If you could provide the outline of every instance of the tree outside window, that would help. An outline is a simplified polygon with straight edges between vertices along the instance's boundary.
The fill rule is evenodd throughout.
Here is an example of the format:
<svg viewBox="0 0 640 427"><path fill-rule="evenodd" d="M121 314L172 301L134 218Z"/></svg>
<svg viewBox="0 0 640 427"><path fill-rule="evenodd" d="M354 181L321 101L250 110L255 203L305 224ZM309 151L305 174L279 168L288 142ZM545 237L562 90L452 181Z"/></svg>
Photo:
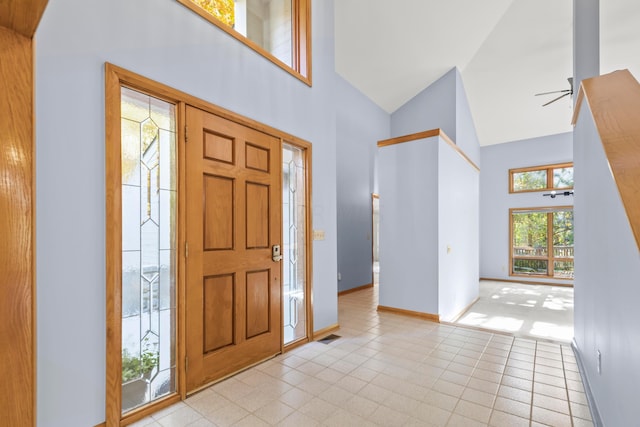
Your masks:
<svg viewBox="0 0 640 427"><path fill-rule="evenodd" d="M535 276L552 278L573 279L573 250L574 246L573 227L573 209L569 207L561 207L559 208L527 209L511 209L510 213L511 223L511 269L510 274L516 276Z"/></svg>

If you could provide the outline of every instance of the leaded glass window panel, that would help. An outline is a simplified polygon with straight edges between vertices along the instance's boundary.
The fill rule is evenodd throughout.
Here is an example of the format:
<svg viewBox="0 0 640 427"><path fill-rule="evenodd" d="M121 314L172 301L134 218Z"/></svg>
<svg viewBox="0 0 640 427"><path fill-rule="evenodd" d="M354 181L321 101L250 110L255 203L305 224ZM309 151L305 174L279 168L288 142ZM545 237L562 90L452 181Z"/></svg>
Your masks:
<svg viewBox="0 0 640 427"><path fill-rule="evenodd" d="M284 341L285 345L300 339L306 337L306 243L306 191L305 150L285 143L283 147L282 159L283 177L283 280L283 297Z"/></svg>
<svg viewBox="0 0 640 427"><path fill-rule="evenodd" d="M175 105L139 92L123 87L121 91L122 269L122 413L126 412L176 391L175 335L176 291L176 158Z"/></svg>

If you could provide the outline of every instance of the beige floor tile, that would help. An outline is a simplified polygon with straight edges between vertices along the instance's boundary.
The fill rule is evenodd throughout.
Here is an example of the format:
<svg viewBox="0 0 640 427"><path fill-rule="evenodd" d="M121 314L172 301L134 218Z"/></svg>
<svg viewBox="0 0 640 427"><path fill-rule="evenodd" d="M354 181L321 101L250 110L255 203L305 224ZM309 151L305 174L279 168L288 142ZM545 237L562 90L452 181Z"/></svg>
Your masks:
<svg viewBox="0 0 640 427"><path fill-rule="evenodd" d="M594 425L592 421L574 417L572 420L573 422L573 427L593 427Z"/></svg>
<svg viewBox="0 0 640 427"><path fill-rule="evenodd" d="M322 380L329 383L334 383L340 381L345 375L344 373L340 372L329 367L324 369L315 375L315 378Z"/></svg>
<svg viewBox="0 0 640 427"><path fill-rule="evenodd" d="M377 425L355 414L346 411L340 410L329 417L323 421L322 425L332 427L364 427L375 426Z"/></svg>
<svg viewBox="0 0 640 427"><path fill-rule="evenodd" d="M558 368L561 369L563 368L563 364L561 360L550 359L538 356L537 355L535 362L536 365L540 365Z"/></svg>
<svg viewBox="0 0 640 427"><path fill-rule="evenodd" d="M571 390L567 390L569 397L569 401L572 402L578 403L584 405L588 405L588 402L585 393L579 391Z"/></svg>
<svg viewBox="0 0 640 427"><path fill-rule="evenodd" d="M152 418L151 417L147 417L139 421L133 423L128 426L130 427L163 427L159 423Z"/></svg>
<svg viewBox="0 0 640 427"><path fill-rule="evenodd" d="M470 376L457 373L448 369L440 376L440 380L448 381L449 382L463 386L466 386L470 379Z"/></svg>
<svg viewBox="0 0 640 427"><path fill-rule="evenodd" d="M295 409L281 402L277 401L276 402L272 402L264 406L253 412L253 414L271 425L275 425L295 411Z"/></svg>
<svg viewBox="0 0 640 427"><path fill-rule="evenodd" d="M462 394L465 388L465 386L440 379L434 383L432 389L438 390L440 392L459 398Z"/></svg>
<svg viewBox="0 0 640 427"><path fill-rule="evenodd" d="M418 426L473 425L512 426L528 425L533 412L532 425L571 425L567 400L568 395L575 427L591 426L586 399L573 353L570 346L435 323L389 313L377 313L373 289L339 297L340 339L330 344L310 343L268 361L211 387L136 424L140 426L202 427L234 425L245 426L275 425L282 426L390 426L403 425Z"/></svg>
<svg viewBox="0 0 640 427"><path fill-rule="evenodd" d="M279 398L280 401L296 409L298 409L309 401L314 398L314 395L298 388L294 388L281 396Z"/></svg>
<svg viewBox="0 0 640 427"><path fill-rule="evenodd" d="M535 382L546 384L558 387L565 387L565 379L560 377L545 374L541 373L535 373Z"/></svg>
<svg viewBox="0 0 640 427"><path fill-rule="evenodd" d="M437 426L445 426L452 414L451 412L441 408L426 403L422 403L417 407L411 415L416 418L430 425Z"/></svg>
<svg viewBox="0 0 640 427"><path fill-rule="evenodd" d="M272 425L254 415L250 414L233 424L233 427L267 427ZM215 426L214 423L210 425Z"/></svg>
<svg viewBox="0 0 640 427"><path fill-rule="evenodd" d="M476 420L468 418L458 414L454 413L450 418L446 426L449 427L486 427L487 425L486 423L480 422Z"/></svg>
<svg viewBox="0 0 640 427"><path fill-rule="evenodd" d="M471 388L489 393L496 394L500 386L499 381L489 381L472 377L467 385L468 388Z"/></svg>
<svg viewBox="0 0 640 427"><path fill-rule="evenodd" d="M316 397L311 400L301 407L299 411L309 416L319 422L321 422L327 418L339 409L337 406Z"/></svg>
<svg viewBox="0 0 640 427"><path fill-rule="evenodd" d="M472 377L471 381L474 379L478 379L483 380L494 383L500 383L502 379L503 374L498 372L489 371L482 369L476 368L471 375Z"/></svg>
<svg viewBox="0 0 640 427"><path fill-rule="evenodd" d="M529 419L531 411L531 405L502 397L497 397L494 405L494 409L511 414L517 416Z"/></svg>
<svg viewBox="0 0 640 427"><path fill-rule="evenodd" d="M458 355L449 365L447 368L448 371L456 372L456 373L468 376L470 376L475 369L475 365L477 364L477 359L471 359L466 364L464 359L470 359L466 357Z"/></svg>
<svg viewBox="0 0 640 427"><path fill-rule="evenodd" d="M564 370L565 378L571 380L581 382L582 380L580 375L579 372L570 371Z"/></svg>
<svg viewBox="0 0 640 427"><path fill-rule="evenodd" d="M502 385L499 390L498 393L499 396L529 404L531 403L532 393L528 391L508 386Z"/></svg>
<svg viewBox="0 0 640 427"><path fill-rule="evenodd" d="M297 387L314 395L318 395L330 387L330 383L324 381L313 377L309 377L297 385Z"/></svg>
<svg viewBox="0 0 640 427"><path fill-rule="evenodd" d="M584 393L584 388L582 382L568 379L566 379L566 385L569 390L579 391Z"/></svg>
<svg viewBox="0 0 640 427"><path fill-rule="evenodd" d="M243 408L235 404L231 404L213 412L209 414L207 414L206 418L218 426L232 425L248 415L249 415L249 412Z"/></svg>
<svg viewBox="0 0 640 427"><path fill-rule="evenodd" d="M463 416L486 424L489 420L491 412L491 408L475 403L468 401L464 400L460 400L454 410L454 414L462 415Z"/></svg>
<svg viewBox="0 0 640 427"><path fill-rule="evenodd" d="M321 425L319 422L305 414L296 411L283 420L279 423L279 427L302 427L300 426L309 427L313 427Z"/></svg>
<svg viewBox="0 0 640 427"><path fill-rule="evenodd" d="M374 384L368 384L360 390L359 395L375 402L379 403L383 403L388 396L390 395L391 391L378 386Z"/></svg>
<svg viewBox="0 0 640 427"><path fill-rule="evenodd" d="M504 372L505 376L510 376L527 380L531 381L533 378L533 372L532 370L528 370L516 368L508 366L507 365Z"/></svg>
<svg viewBox="0 0 640 427"><path fill-rule="evenodd" d="M202 414L201 414L194 409L187 406L185 406L161 418L156 418L157 422L164 427L185 427L189 424L203 418Z"/></svg>
<svg viewBox="0 0 640 427"><path fill-rule="evenodd" d="M534 382L534 389L533 387L534 392L540 394L560 399L567 400L567 392L566 388L554 386L542 383Z"/></svg>
<svg viewBox="0 0 640 427"><path fill-rule="evenodd" d="M336 385L332 385L324 391L317 396L322 399L337 406L341 406L354 396L354 394L341 388Z"/></svg>
<svg viewBox="0 0 640 427"><path fill-rule="evenodd" d="M566 400L558 399L540 394L534 393L533 398L533 405L539 407L568 415L569 415L569 405Z"/></svg>
<svg viewBox="0 0 640 427"><path fill-rule="evenodd" d="M529 371L533 371L534 369L534 363L511 358L507 361L507 367L512 367L521 369Z"/></svg>
<svg viewBox="0 0 640 427"><path fill-rule="evenodd" d="M369 382L378 375L379 372L362 366L359 366L359 367L353 370L349 375L352 377L354 377L366 382Z"/></svg>
<svg viewBox="0 0 640 427"><path fill-rule="evenodd" d="M532 420L549 426L558 427L572 427L571 419L568 415L546 409L541 407L533 406L532 409Z"/></svg>
<svg viewBox="0 0 640 427"><path fill-rule="evenodd" d="M543 351L537 351L536 353L536 357L550 359L558 361L562 361L562 357L560 353L551 352Z"/></svg>
<svg viewBox="0 0 640 427"><path fill-rule="evenodd" d="M378 403L360 396L356 395L349 399L344 406L345 409L363 418L367 418L376 410L379 405Z"/></svg>
<svg viewBox="0 0 640 427"><path fill-rule="evenodd" d="M500 411L494 410L492 413L489 423L490 426L495 427L529 427L529 419L520 417Z"/></svg>
<svg viewBox="0 0 640 427"><path fill-rule="evenodd" d="M249 412L252 412L270 402L277 400L279 396L271 394L265 393L257 389L240 398L235 400L234 403L243 408Z"/></svg>
<svg viewBox="0 0 640 427"><path fill-rule="evenodd" d="M586 405L570 402L572 416L590 421L592 420L591 413L589 407Z"/></svg>
<svg viewBox="0 0 640 427"><path fill-rule="evenodd" d="M407 420L409 419L409 415L388 407L384 406L379 406L368 418L370 421L382 426L401 425Z"/></svg>
<svg viewBox="0 0 640 427"><path fill-rule="evenodd" d="M518 388L527 391L533 391L533 381L525 379L515 377L507 375L504 375L500 384L509 386L514 388Z"/></svg>
<svg viewBox="0 0 640 427"><path fill-rule="evenodd" d="M474 388L466 388L461 397L461 399L488 407L492 408L495 401L496 396L495 394L473 389Z"/></svg>
<svg viewBox="0 0 640 427"><path fill-rule="evenodd" d="M450 412L455 408L459 399L456 397L442 393L436 390L430 390L422 399L423 402L432 406L435 406Z"/></svg>
<svg viewBox="0 0 640 427"><path fill-rule="evenodd" d="M200 418L202 419L197 420L192 423L188 424L188 426L186 427L217 427L215 424L208 420L204 418Z"/></svg>
<svg viewBox="0 0 640 427"><path fill-rule="evenodd" d="M565 374L563 369L538 364L538 365L535 366L535 372L555 376L562 378L564 378Z"/></svg>

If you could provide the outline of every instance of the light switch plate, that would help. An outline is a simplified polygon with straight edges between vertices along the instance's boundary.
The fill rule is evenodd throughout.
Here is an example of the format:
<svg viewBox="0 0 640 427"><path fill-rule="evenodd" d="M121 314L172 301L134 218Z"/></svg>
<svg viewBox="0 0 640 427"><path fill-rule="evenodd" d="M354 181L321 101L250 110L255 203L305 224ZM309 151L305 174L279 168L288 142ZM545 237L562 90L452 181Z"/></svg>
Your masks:
<svg viewBox="0 0 640 427"><path fill-rule="evenodd" d="M323 230L314 230L313 233L313 240L325 240L325 231Z"/></svg>

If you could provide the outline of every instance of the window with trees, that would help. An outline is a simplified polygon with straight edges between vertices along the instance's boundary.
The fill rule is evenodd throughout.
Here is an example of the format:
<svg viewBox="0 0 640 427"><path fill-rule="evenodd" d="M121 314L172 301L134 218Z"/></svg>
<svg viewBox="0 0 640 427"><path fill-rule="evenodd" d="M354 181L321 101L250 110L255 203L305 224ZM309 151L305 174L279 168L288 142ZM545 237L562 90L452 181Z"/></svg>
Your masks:
<svg viewBox="0 0 640 427"><path fill-rule="evenodd" d="M573 208L565 206L554 208L510 209L510 239L511 243L510 264L510 276L533 276L560 279L573 279L574 257Z"/></svg>
<svg viewBox="0 0 640 427"><path fill-rule="evenodd" d="M573 188L574 183L573 178L573 163L564 163L560 164L514 169L509 170L510 193L525 192L542 191Z"/></svg>
<svg viewBox="0 0 640 427"><path fill-rule="evenodd" d="M178 1L259 53L304 82L311 86L311 45L310 22L311 0L178 0Z"/></svg>

